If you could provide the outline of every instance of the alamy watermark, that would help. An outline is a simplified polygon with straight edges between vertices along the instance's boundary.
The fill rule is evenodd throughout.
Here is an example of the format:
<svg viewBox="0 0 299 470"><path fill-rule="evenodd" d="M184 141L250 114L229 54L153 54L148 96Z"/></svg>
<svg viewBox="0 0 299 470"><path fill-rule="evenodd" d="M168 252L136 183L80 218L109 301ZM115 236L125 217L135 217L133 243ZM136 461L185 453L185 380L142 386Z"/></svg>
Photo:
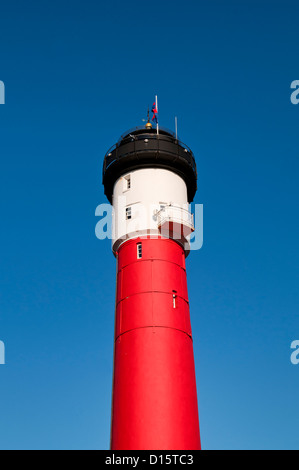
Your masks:
<svg viewBox="0 0 299 470"><path fill-rule="evenodd" d="M4 365L5 363L5 346L3 341L0 341L0 365Z"/></svg>
<svg viewBox="0 0 299 470"><path fill-rule="evenodd" d="M0 80L0 105L3 104L5 104L5 87L4 82Z"/></svg>
<svg viewBox="0 0 299 470"><path fill-rule="evenodd" d="M295 105L299 104L299 80L294 80L291 84L291 89L293 89L296 91L293 91L290 97L291 103Z"/></svg>
<svg viewBox="0 0 299 470"><path fill-rule="evenodd" d="M292 364L294 365L298 365L299 363L299 340L294 340L291 344L291 349L294 350L291 355L290 358Z"/></svg>
<svg viewBox="0 0 299 470"><path fill-rule="evenodd" d="M99 205L96 209L95 216L100 218L95 227L95 235L100 240L108 239L113 240L123 240L141 237L144 238L147 233L150 238L156 237L170 238L178 241L183 244L186 250L200 250L203 244L203 204L194 204L194 210L192 214L189 203L179 207L173 204L157 205L148 205L140 203L130 205L126 205L126 198L121 196L114 203L117 208L115 211L111 205L106 203Z"/></svg>

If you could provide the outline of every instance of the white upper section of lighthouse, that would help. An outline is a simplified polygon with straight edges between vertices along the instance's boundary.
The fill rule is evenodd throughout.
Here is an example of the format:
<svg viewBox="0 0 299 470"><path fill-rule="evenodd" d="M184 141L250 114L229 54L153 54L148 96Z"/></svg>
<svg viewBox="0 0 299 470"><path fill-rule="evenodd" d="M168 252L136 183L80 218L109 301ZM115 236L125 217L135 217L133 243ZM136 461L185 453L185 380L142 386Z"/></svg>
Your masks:
<svg viewBox="0 0 299 470"><path fill-rule="evenodd" d="M157 168L141 168L125 174L118 178L114 185L112 202L113 206L113 248L114 253L124 241L142 236L155 236L159 235L168 236L172 238L182 239L182 232L184 232L184 242L193 229L193 223L192 216L189 210L187 187L185 181L177 174L167 169Z"/></svg>

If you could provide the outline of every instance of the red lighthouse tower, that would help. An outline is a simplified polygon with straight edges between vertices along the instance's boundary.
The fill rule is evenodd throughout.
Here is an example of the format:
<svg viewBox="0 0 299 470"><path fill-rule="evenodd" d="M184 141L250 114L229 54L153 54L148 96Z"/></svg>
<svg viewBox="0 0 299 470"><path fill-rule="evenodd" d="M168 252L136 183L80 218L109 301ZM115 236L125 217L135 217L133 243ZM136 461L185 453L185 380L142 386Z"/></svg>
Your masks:
<svg viewBox="0 0 299 470"><path fill-rule="evenodd" d="M111 438L111 450L138 450L142 449L187 450L200 449L200 438L193 347L189 308L185 259L189 252L188 237L194 229L189 204L193 200L197 187L196 165L192 151L178 140L173 133L160 129L158 134L148 122L145 127L135 129L124 134L105 156L103 171L103 182L106 196L113 206L113 251L117 259L117 277L114 362Z"/></svg>

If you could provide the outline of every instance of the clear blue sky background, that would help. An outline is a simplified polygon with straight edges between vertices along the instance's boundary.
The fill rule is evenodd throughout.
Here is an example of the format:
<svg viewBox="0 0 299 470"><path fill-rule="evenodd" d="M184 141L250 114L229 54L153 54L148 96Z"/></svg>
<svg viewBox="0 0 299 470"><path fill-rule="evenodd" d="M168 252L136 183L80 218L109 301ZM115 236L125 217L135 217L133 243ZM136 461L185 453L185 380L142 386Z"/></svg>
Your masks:
<svg viewBox="0 0 299 470"><path fill-rule="evenodd" d="M115 265L109 241L99 241L95 236L95 207L106 201L101 184L101 169L104 154L126 129L141 124L149 105L158 93L161 125L174 129L174 115L178 116L180 138L194 150L198 165L199 187L195 202L204 204L204 247L192 253L187 262L202 441L204 449L299 448L299 367L290 363L290 343L299 338L298 295L299 107L290 103L290 83L299 78L298 45L299 1L260 0L159 2L115 1L8 1L0 5L0 79L6 84L6 104L0 107L0 193L1 215L0 247L0 339L6 343L6 366L0 366L0 449L109 449L114 315Z"/></svg>

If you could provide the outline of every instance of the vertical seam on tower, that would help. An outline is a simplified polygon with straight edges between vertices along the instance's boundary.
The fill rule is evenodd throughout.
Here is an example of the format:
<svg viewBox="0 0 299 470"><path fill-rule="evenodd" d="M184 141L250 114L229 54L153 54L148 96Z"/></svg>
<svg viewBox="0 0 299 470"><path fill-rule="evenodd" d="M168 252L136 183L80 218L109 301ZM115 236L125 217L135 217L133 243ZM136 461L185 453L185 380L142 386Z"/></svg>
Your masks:
<svg viewBox="0 0 299 470"><path fill-rule="evenodd" d="M119 302L118 301L119 310L120 308L119 317L119 331L121 335L122 329L122 325L123 305ZM121 270L120 279L120 294L122 300L123 298L122 294L123 286L123 269Z"/></svg>
<svg viewBox="0 0 299 470"><path fill-rule="evenodd" d="M152 323L154 326L154 312L153 305L154 297L152 294L151 298L151 302L152 316ZM153 292L153 259L151 259L151 288Z"/></svg>

